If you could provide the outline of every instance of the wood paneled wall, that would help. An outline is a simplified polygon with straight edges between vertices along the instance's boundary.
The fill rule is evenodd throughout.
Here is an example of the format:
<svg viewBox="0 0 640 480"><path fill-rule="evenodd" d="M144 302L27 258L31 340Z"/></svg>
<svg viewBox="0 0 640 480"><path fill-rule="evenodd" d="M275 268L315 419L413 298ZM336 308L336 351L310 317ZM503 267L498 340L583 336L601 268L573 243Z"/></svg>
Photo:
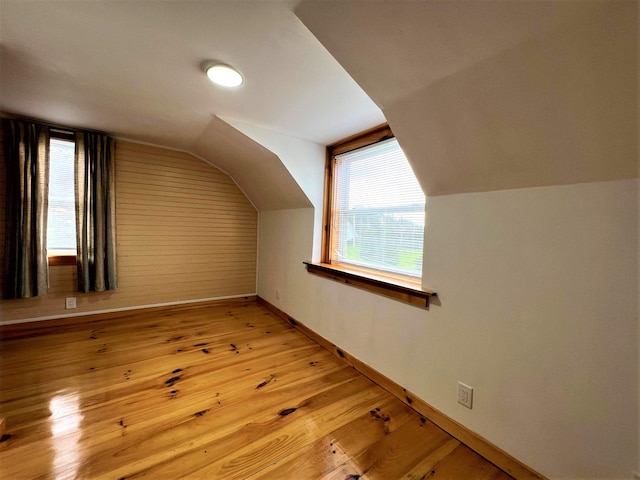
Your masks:
<svg viewBox="0 0 640 480"><path fill-rule="evenodd" d="M4 159L4 152L3 129L0 127L0 322L6 317L4 303L1 299L4 291L4 287L5 247L5 223L6 201L6 165Z"/></svg>
<svg viewBox="0 0 640 480"><path fill-rule="evenodd" d="M7 321L191 300L253 294L256 290L257 212L242 192L228 176L214 167L186 153L118 140L116 148L116 200L118 288L115 292L82 294L76 292L76 266L50 266L50 294L41 297L17 300L1 300L0 305L0 321ZM0 236L4 239L5 186L4 163L3 159L0 163ZM65 299L76 295L78 308L74 310L64 310ZM4 243L0 248L0 261L4 261Z"/></svg>

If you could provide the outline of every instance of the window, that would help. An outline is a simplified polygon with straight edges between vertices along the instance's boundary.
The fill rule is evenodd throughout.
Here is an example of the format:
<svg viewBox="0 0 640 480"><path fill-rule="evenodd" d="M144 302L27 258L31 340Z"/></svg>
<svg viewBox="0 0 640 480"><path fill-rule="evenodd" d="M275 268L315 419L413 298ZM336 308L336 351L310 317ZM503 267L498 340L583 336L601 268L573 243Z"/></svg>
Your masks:
<svg viewBox="0 0 640 480"><path fill-rule="evenodd" d="M72 136L51 134L50 147L49 182L47 232L47 247L49 257L74 257L77 251L76 246L76 224L74 174L75 141Z"/></svg>
<svg viewBox="0 0 640 480"><path fill-rule="evenodd" d="M342 263L415 278L421 278L423 246L425 197L396 139L392 138L360 149L334 156L333 175L334 181L331 226L331 263Z"/></svg>
<svg viewBox="0 0 640 480"><path fill-rule="evenodd" d="M328 147L326 175L323 244L321 263L303 262L310 273L416 306L428 309L431 297L437 297L437 292L423 289L421 283L425 213L425 196L405 156L389 127L386 125Z"/></svg>
<svg viewBox="0 0 640 480"><path fill-rule="evenodd" d="M323 262L376 272L419 282L421 277L423 249L425 209L425 196L400 146L387 126L371 138L356 138L329 148L329 189L326 242Z"/></svg>

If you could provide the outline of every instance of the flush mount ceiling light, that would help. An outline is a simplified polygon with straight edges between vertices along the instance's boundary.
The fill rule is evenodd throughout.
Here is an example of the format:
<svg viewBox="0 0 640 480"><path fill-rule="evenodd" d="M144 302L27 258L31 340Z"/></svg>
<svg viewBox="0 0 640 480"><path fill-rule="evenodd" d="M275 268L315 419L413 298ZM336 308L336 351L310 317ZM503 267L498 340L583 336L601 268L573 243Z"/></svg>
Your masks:
<svg viewBox="0 0 640 480"><path fill-rule="evenodd" d="M210 63L205 66L205 72L211 81L221 86L228 87L236 87L241 86L244 80L241 74L234 68L228 65L220 63Z"/></svg>

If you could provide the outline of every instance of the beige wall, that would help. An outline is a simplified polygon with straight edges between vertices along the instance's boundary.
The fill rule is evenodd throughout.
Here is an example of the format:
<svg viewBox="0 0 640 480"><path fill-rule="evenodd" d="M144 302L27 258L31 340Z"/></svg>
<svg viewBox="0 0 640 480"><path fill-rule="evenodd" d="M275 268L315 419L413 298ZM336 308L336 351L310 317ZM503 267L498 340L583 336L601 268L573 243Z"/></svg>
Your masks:
<svg viewBox="0 0 640 480"><path fill-rule="evenodd" d="M193 300L255 294L256 286L257 213L245 196L228 176L210 165L185 153L118 140L116 150L116 198L118 289L110 293L79 294L75 291L76 277L74 266L54 266L50 268L50 290L48 295L30 299L0 301L0 322L7 322L69 314ZM5 198L4 161L0 161L0 217L4 218ZM64 310L66 296L77 296L77 310ZM0 248L0 260L4 260L4 244ZM0 222L0 236L4 230L4 222Z"/></svg>
<svg viewBox="0 0 640 480"><path fill-rule="evenodd" d="M423 282L437 291L440 299L428 311L306 273L303 262L311 257L314 214L312 209L260 212L259 295L451 417L550 478L630 478L637 450L636 354L637 302L637 204L638 180L617 181L432 197L428 198ZM457 381L474 386L474 405L471 411L457 403Z"/></svg>
<svg viewBox="0 0 640 480"><path fill-rule="evenodd" d="M262 212L258 294L450 416L553 479L628 479L640 465L638 361L638 209L638 2L558 1L538 2L400 2L326 2L302 1L295 13L384 112L427 195L423 285L438 292L440 303L426 312L307 274L299 263L310 253L312 211ZM455 402L458 380L475 387L473 411ZM291 225L287 232L288 252L278 250L282 225ZM379 58L387 60L386 69L379 69Z"/></svg>

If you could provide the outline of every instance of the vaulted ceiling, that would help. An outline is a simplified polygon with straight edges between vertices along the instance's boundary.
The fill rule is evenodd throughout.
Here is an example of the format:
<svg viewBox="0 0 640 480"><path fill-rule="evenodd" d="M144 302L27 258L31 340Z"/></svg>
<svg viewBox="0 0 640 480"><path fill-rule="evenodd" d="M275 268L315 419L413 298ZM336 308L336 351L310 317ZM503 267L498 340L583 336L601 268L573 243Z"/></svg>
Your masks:
<svg viewBox="0 0 640 480"><path fill-rule="evenodd" d="M638 174L638 3L634 1L446 1L372 2L352 1L323 3L310 0L297 7L297 15L384 112L427 195L435 195L635 178Z"/></svg>
<svg viewBox="0 0 640 480"><path fill-rule="evenodd" d="M235 128L243 124L323 145L389 120L428 195L625 178L637 175L637 2L496 1L298 0L88 2L0 0L0 110L64 125L103 130L116 136L190 151L230 173L260 210L309 206L308 197L277 155ZM241 89L227 90L212 85L202 72L202 62L216 59L238 67L247 80Z"/></svg>
<svg viewBox="0 0 640 480"><path fill-rule="evenodd" d="M0 110L65 125L106 131L115 136L186 150L195 153L231 174L259 209L311 206L307 198L277 157L220 119L236 120L323 145L385 121L380 110L293 13L290 1L201 1L79 2L75 1L35 2L1 0L0 5L1 29ZM203 73L202 62L213 59L236 66L246 78L242 88L229 90L213 85Z"/></svg>
<svg viewBox="0 0 640 480"><path fill-rule="evenodd" d="M304 26L284 1L239 1L43 2L8 1L2 0L2 109L18 111L65 123L84 125L151 142L187 149L197 140L213 116L237 118L315 142L324 143L339 139L343 134L383 120L380 111L337 62ZM201 63L208 60L219 60L233 65L245 75L246 83L241 89L229 90L214 86L203 73Z"/></svg>

